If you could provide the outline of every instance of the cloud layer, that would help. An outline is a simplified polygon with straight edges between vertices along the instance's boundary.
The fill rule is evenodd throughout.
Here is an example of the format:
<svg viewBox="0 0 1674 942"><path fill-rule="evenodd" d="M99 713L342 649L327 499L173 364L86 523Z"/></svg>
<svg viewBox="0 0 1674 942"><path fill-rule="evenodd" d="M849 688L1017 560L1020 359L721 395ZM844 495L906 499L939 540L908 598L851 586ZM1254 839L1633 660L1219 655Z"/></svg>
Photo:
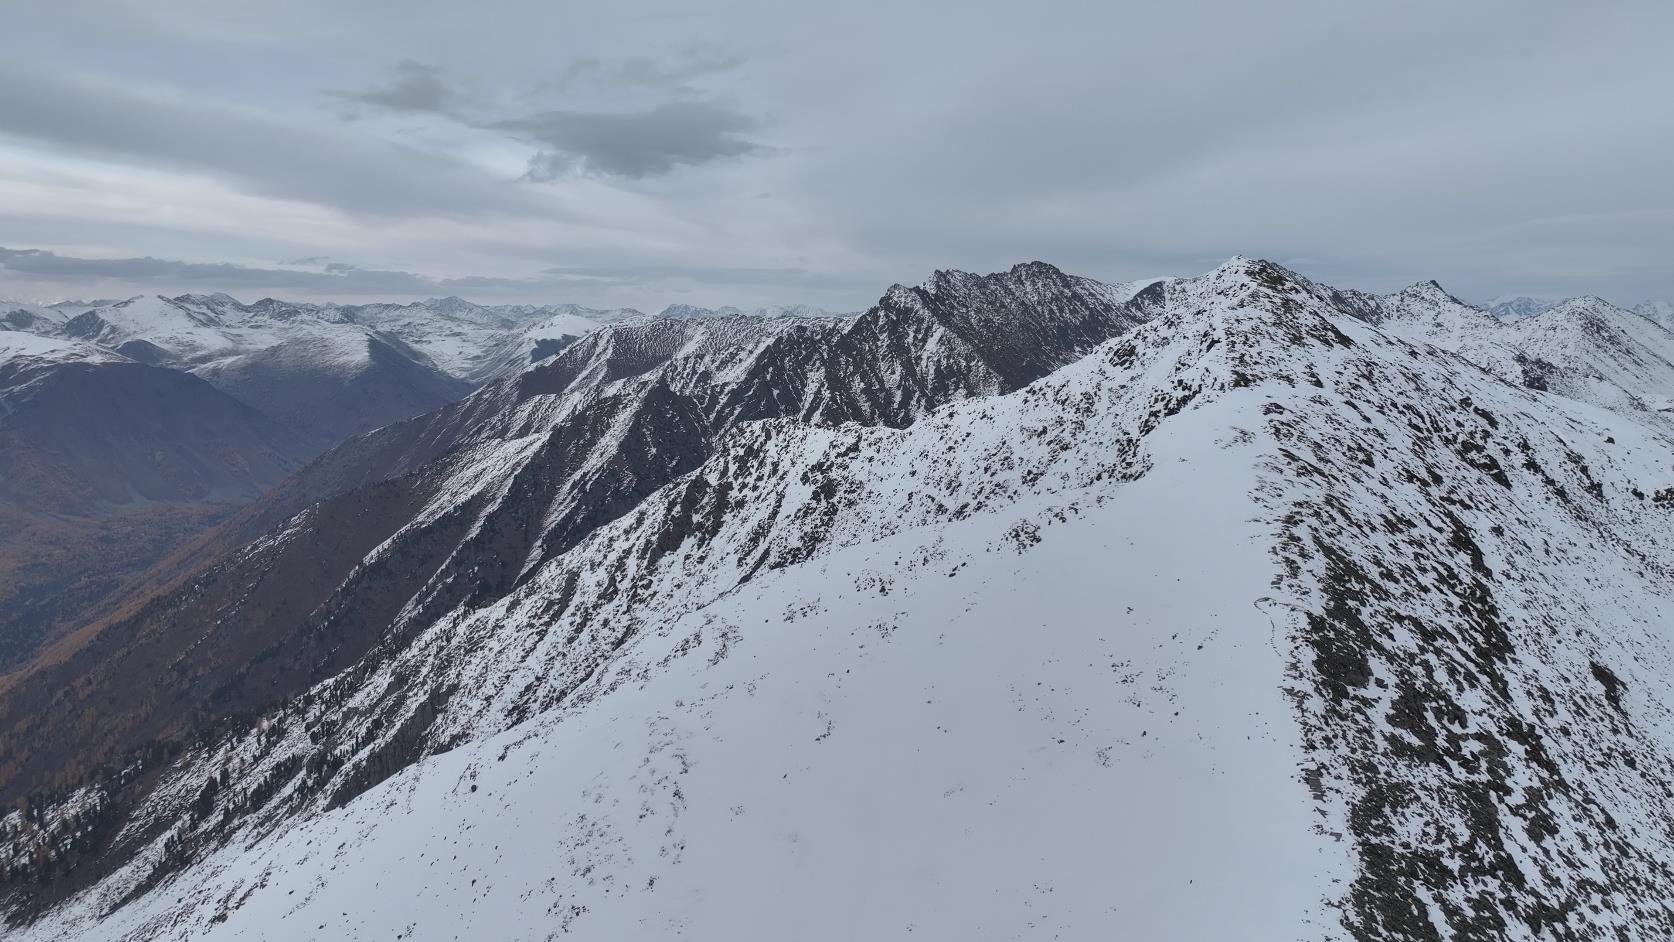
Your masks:
<svg viewBox="0 0 1674 942"><path fill-rule="evenodd" d="M732 108L706 101L677 101L634 112L551 111L493 124L535 143L541 149L530 158L528 178L546 183L574 173L598 173L635 179L671 173L678 168L766 152L770 149L743 136L760 128L757 120Z"/></svg>
<svg viewBox="0 0 1674 942"><path fill-rule="evenodd" d="M1674 122L1662 119L1674 82L1664 37L1674 34L1674 5L1643 0L1588 6L1545 0L1348 5L1318 0L1141 5L1052 0L1029 10L990 2L862 3L798 8L750 0L700 10L675 0L584 7L519 0L424 6L390 0L219 1L210 17L202 0L88 0L76 5L22 5L0 37L0 230L8 244L81 260L197 259L211 268L100 274L37 262L27 271L8 264L0 294L77 293L73 278L247 278L296 295L364 288L428 294L448 280L475 277L503 296L654 307L675 300L715 306L801 301L852 309L939 266L990 270L1035 257L1110 279L1199 271L1234 253L1271 256L1331 282L1383 290L1433 276L1461 295L1598 293L1622 301L1674 296ZM287 267L275 259L330 259Z"/></svg>

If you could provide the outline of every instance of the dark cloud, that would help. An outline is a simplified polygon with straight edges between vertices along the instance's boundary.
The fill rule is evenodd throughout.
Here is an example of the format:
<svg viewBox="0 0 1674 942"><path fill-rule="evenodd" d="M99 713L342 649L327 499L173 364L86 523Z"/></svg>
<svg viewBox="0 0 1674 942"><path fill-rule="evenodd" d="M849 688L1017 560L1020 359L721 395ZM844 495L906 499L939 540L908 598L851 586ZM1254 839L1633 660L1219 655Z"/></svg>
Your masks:
<svg viewBox="0 0 1674 942"><path fill-rule="evenodd" d="M393 76L388 83L360 91L332 91L331 95L349 101L398 112L428 113L444 113L457 96L453 89L443 81L438 68L409 59L403 59L396 65Z"/></svg>
<svg viewBox="0 0 1674 942"><path fill-rule="evenodd" d="M772 149L744 136L761 128L759 119L719 102L690 100L662 104L644 111L622 112L550 111L521 118L493 122L488 126L503 129L542 148L529 162L529 179L547 181L574 174L594 174L632 178L664 175L677 168L767 152Z"/></svg>

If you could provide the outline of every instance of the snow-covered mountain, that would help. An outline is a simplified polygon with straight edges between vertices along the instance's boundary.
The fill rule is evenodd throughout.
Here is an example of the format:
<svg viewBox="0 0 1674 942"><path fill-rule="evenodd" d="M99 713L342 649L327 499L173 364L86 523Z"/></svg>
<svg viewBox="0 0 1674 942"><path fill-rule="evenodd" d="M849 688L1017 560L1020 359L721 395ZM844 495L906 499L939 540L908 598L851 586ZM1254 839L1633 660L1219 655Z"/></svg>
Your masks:
<svg viewBox="0 0 1674 942"><path fill-rule="evenodd" d="M479 373L516 372L598 326L583 313L612 318L636 312L589 312L571 305L482 307L453 298L408 305L335 306L263 300L247 306L226 294L53 304L0 303L0 530L0 668L8 668L61 628L76 623L121 583L268 488L299 463L355 434L433 410L470 392Z"/></svg>
<svg viewBox="0 0 1674 942"><path fill-rule="evenodd" d="M322 361L347 366L365 359L366 338L379 338L453 378L476 383L495 378L489 368L506 345L515 345L523 332L548 321L564 320L575 337L603 323L639 315L633 310L595 310L573 305L478 305L453 297L404 304L322 305L265 299L246 305L225 294L174 296L141 296L86 309L74 317L61 319L60 332L142 358L190 368L307 339L316 341Z"/></svg>
<svg viewBox="0 0 1674 942"><path fill-rule="evenodd" d="M1521 295L1504 295L1491 299L1483 304L1483 308L1497 318L1507 321L1513 321L1537 315L1559 303L1549 298L1540 298Z"/></svg>
<svg viewBox="0 0 1674 942"><path fill-rule="evenodd" d="M1450 297L1432 282L1375 300L1379 314L1368 318L1388 331L1416 342L1431 343L1458 353L1509 382L1666 423L1674 398L1674 332L1596 297L1572 298L1531 316L1504 323Z"/></svg>
<svg viewBox="0 0 1674 942"><path fill-rule="evenodd" d="M17 939L338 937L923 938L1577 939L1665 937L1674 923L1674 791L1674 437L1630 401L1595 397L1618 412L1509 380L1444 348L1506 329L1430 284L1383 297L1329 289L1268 263L1237 258L1208 275L1127 290L1028 264L991 277L944 271L917 288L895 287L859 318L626 321L437 413L344 444L267 498L276 528L102 636L81 655L0 692L0 783L37 797L3 819L9 909ZM1606 338L1554 365L1625 369L1656 340L1585 304L1506 348L1591 330ZM80 707L97 701L111 721L72 733ZM70 754L105 767L64 787ZM1654 370L1614 379L1621 390L1654 379Z"/></svg>
<svg viewBox="0 0 1674 942"><path fill-rule="evenodd" d="M640 315L632 309L593 309L571 304L482 306L452 297L402 305L381 304L330 308L328 313L394 336L426 356L449 375L475 383L486 382L527 366L538 342L545 341L550 353L603 324Z"/></svg>
<svg viewBox="0 0 1674 942"><path fill-rule="evenodd" d="M97 363L132 362L126 357L94 345L70 339L15 330L0 329L0 368L25 360Z"/></svg>
<svg viewBox="0 0 1674 942"><path fill-rule="evenodd" d="M1674 301L1658 300L1641 302L1632 308L1634 312L1649 319L1670 330L1674 330Z"/></svg>
<svg viewBox="0 0 1674 942"><path fill-rule="evenodd" d="M1099 286L1041 264L986 277L944 272L919 288L898 287L861 318L633 319L590 335L548 362L428 416L350 440L291 477L229 523L231 552L182 588L112 627L102 640L14 685L12 702L57 701L54 710L18 709L11 763L0 763L0 783L28 791L51 780L77 755L116 756L142 747L161 730L179 734L209 714L261 712L361 657L407 606L433 611L495 600L524 582L529 574L705 460L728 429L741 422L780 417L831 424L854 422L900 426L949 401L1015 389L1064 365L1137 322ZM48 733L82 695L97 695L108 720L82 739ZM131 664L156 658L176 666L168 676L137 683ZM237 548L275 525L295 535Z"/></svg>
<svg viewBox="0 0 1674 942"><path fill-rule="evenodd" d="M247 305L226 294L141 297L78 309L16 306L5 316L13 329L95 345L139 362L192 372L278 421L318 452L356 433L426 412L463 396L477 385L529 365L606 322L638 315L632 310L594 310L572 305L478 305L453 297L406 304L322 305L264 299Z"/></svg>
<svg viewBox="0 0 1674 942"><path fill-rule="evenodd" d="M68 318L68 314L62 309L52 306L0 299L0 331L9 330L51 334Z"/></svg>
<svg viewBox="0 0 1674 942"><path fill-rule="evenodd" d="M394 333L387 333L315 307L264 300L247 306L226 295L186 295L178 297L141 296L83 311L58 326L56 335L94 344L145 364L190 372L275 420L315 454L353 434L434 409L469 392L471 384L446 372Z"/></svg>

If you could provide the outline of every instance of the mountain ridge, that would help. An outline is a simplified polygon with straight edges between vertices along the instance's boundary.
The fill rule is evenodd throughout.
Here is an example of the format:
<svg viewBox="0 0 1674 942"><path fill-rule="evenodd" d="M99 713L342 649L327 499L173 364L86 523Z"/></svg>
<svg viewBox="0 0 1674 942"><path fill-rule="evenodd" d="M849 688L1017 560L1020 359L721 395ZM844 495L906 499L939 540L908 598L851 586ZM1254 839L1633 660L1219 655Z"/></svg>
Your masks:
<svg viewBox="0 0 1674 942"><path fill-rule="evenodd" d="M1257 937L1386 940L1628 937L1668 931L1674 738L1666 625L1674 611L1674 438L1625 402L1613 413L1502 379L1438 344L1381 330L1459 314L1427 289L1407 298L1342 293L1260 260L1235 258L1204 277L1150 285L1118 304L1055 270L932 278L841 326L624 325L428 419L358 441L373 458L343 455L423 527L473 534L436 552L469 584L426 586L364 652L299 695L193 746L176 765L140 762L157 787L141 797L89 788L51 806L37 825L83 853L63 809L123 809L127 854L93 889L24 930L24 937L148 937L183 928L212 935L343 918L358 931L443 935L477 918L507 934L557 927L623 937L739 932L747 921L836 939L926 929L952 936L1033 930L1194 938L1236 916ZM627 450L670 472L625 511L540 553L504 550L483 512L492 503L549 526L507 500L551 485L538 473L491 481L482 472L549 446L555 421L622 445L635 428L690 435L693 451ZM987 351L924 399L844 399L820 391L901 387L793 382L789 362L843 363L852 348L892 351L903 368L926 352ZM259 555L346 511L315 506L249 548ZM370 581L422 563L386 538L358 572ZM813 926L790 922L836 892L873 901ZM887 769L920 756L948 777L918 787ZM641 409L590 414L577 402L606 402L633 387ZM400 483L441 464L451 471L429 492ZM991 340L1021 310L1036 313L1008 346ZM1276 811L1255 821L1237 812L1252 791ZM719 343L703 360L692 356L695 329ZM861 769L893 785L875 802ZM410 891L365 892L381 874ZM1055 590L1017 598L1032 578Z"/></svg>

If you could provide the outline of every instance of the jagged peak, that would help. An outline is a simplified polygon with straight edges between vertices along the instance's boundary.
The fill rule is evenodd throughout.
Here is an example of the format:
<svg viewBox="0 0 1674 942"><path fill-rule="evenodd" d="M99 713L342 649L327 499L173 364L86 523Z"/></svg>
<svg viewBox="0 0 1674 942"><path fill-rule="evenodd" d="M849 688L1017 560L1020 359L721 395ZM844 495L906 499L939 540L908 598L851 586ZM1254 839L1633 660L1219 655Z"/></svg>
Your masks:
<svg viewBox="0 0 1674 942"><path fill-rule="evenodd" d="M1006 274L1019 278L1063 278L1066 273L1056 266L1043 261L1036 260L1014 264Z"/></svg>
<svg viewBox="0 0 1674 942"><path fill-rule="evenodd" d="M951 291L967 290L974 286L999 282L1026 285L1048 282L1056 283L1065 281L1070 277L1061 269L1049 263L1037 260L1017 263L1004 271L982 274L960 269L937 269L920 285L921 289L933 295Z"/></svg>
<svg viewBox="0 0 1674 942"><path fill-rule="evenodd" d="M1449 292L1434 279L1427 279L1415 283L1400 290L1396 295L1414 298L1420 298L1437 302L1443 302L1466 307L1471 307Z"/></svg>
<svg viewBox="0 0 1674 942"><path fill-rule="evenodd" d="M1248 304L1261 295L1270 299L1308 297L1323 301L1328 293L1308 278L1275 262L1241 255L1235 255L1205 275L1186 281L1189 293L1202 296L1203 303L1213 305Z"/></svg>
<svg viewBox="0 0 1674 942"><path fill-rule="evenodd" d="M1209 281L1247 280L1271 288L1287 282L1299 287L1310 287L1314 284L1302 275L1278 263L1265 259L1236 254L1204 276Z"/></svg>

